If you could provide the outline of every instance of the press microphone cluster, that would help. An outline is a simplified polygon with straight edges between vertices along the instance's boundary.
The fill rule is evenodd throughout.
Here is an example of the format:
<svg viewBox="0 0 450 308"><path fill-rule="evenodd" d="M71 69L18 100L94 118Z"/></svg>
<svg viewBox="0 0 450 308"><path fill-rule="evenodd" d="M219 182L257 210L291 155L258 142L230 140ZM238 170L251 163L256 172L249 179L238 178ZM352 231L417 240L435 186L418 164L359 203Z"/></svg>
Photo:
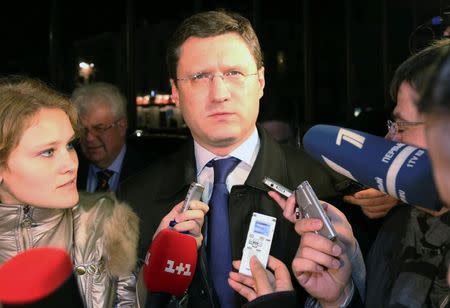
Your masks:
<svg viewBox="0 0 450 308"><path fill-rule="evenodd" d="M306 152L316 159L324 163L337 172L351 179L370 187L377 189L409 204L421 206L434 210L439 210L442 206L439 200L432 173L431 163L427 151L424 149L386 139L356 130L329 125L316 125L309 129L303 137L303 144Z"/></svg>
<svg viewBox="0 0 450 308"><path fill-rule="evenodd" d="M146 307L165 307L173 296L178 297L182 296L188 288L193 278L195 272L197 260L197 247L195 239L192 236L175 231L171 229L164 229L157 234L153 241L146 256L145 263L143 267L143 277L144 283L148 291L152 294L147 297Z"/></svg>
<svg viewBox="0 0 450 308"><path fill-rule="evenodd" d="M8 260L0 266L0 307L56 307L64 303L64 307L83 307L76 280L73 274L73 268L71 259L67 252L59 248L45 247L31 248L15 256Z"/></svg>

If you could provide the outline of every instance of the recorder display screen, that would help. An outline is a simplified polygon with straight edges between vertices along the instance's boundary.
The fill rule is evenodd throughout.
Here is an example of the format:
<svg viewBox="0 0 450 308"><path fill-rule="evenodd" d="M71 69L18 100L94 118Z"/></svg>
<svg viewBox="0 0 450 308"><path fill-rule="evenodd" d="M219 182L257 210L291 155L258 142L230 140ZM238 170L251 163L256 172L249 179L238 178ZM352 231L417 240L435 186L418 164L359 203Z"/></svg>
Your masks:
<svg viewBox="0 0 450 308"><path fill-rule="evenodd" d="M259 221L256 221L254 229L254 232L258 234L261 234L267 237L269 236L270 229L270 225Z"/></svg>

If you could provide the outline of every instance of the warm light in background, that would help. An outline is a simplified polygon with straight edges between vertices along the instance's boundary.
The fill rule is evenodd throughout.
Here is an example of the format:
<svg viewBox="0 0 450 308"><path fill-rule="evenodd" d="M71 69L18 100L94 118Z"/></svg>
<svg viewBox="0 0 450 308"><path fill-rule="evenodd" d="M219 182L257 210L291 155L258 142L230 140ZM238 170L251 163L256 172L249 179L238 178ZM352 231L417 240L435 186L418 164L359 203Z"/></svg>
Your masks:
<svg viewBox="0 0 450 308"><path fill-rule="evenodd" d="M83 78L83 82L86 83L88 83L90 78L94 71L94 63L87 63L82 61L82 62L79 63L79 76Z"/></svg>

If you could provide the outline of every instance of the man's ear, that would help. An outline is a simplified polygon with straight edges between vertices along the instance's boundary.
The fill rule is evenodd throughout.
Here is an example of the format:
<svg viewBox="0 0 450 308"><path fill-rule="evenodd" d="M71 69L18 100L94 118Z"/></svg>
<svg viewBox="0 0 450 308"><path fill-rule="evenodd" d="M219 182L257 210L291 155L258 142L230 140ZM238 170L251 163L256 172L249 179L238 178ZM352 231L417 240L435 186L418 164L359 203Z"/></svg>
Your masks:
<svg viewBox="0 0 450 308"><path fill-rule="evenodd" d="M261 99L264 93L265 82L264 71L264 67L261 67L258 71L258 80L260 89L259 98Z"/></svg>
<svg viewBox="0 0 450 308"><path fill-rule="evenodd" d="M122 118L117 121L117 126L119 127L120 131L120 135L122 136L126 136L126 132L128 127L128 122L126 118Z"/></svg>
<svg viewBox="0 0 450 308"><path fill-rule="evenodd" d="M172 100L175 104L178 108L179 106L179 97L178 90L176 84L176 82L172 79L170 79L171 89L172 96Z"/></svg>

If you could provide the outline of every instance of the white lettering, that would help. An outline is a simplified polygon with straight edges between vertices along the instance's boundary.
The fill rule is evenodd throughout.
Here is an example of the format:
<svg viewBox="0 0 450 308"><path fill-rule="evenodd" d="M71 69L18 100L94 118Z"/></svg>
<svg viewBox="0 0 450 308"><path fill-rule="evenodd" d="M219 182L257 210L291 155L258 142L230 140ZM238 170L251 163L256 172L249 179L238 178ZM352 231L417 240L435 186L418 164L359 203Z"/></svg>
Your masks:
<svg viewBox="0 0 450 308"><path fill-rule="evenodd" d="M341 145L341 141L344 140L352 144L360 149L362 148L365 141L365 137L358 134L349 130L341 128L338 133L337 136L336 143L337 145Z"/></svg>
<svg viewBox="0 0 450 308"><path fill-rule="evenodd" d="M174 267L174 263L176 263L172 260L167 260L167 264L168 266L163 270L166 272L171 273L175 273Z"/></svg>
<svg viewBox="0 0 450 308"><path fill-rule="evenodd" d="M184 265L185 264L181 263L174 269L177 271L177 275L181 275L181 273L183 273L185 269L184 266Z"/></svg>
<svg viewBox="0 0 450 308"><path fill-rule="evenodd" d="M355 177L351 174L351 172L334 162L330 159L322 155L322 158L327 165L332 169L337 172L343 175L356 181Z"/></svg>
<svg viewBox="0 0 450 308"><path fill-rule="evenodd" d="M384 187L384 183L383 179L379 178L380 177L375 177L375 180L377 184L378 188L378 190L384 193L386 193Z"/></svg>
<svg viewBox="0 0 450 308"><path fill-rule="evenodd" d="M173 274L187 276L191 276L192 274L191 270L190 272L191 266L191 264L189 264L179 263L175 268L175 262L172 260L167 260L167 267L163 270L166 272Z"/></svg>
<svg viewBox="0 0 450 308"><path fill-rule="evenodd" d="M389 163L391 159L401 148L405 146L405 144L399 143L398 143L390 149L389 150L384 156L382 159L382 162L387 163Z"/></svg>
<svg viewBox="0 0 450 308"><path fill-rule="evenodd" d="M190 272L191 266L190 264L186 264L184 274L183 272L183 276L190 276L193 274Z"/></svg>
<svg viewBox="0 0 450 308"><path fill-rule="evenodd" d="M406 197L406 193L402 190L399 190L399 196L400 200L401 200L406 203L407 203Z"/></svg>
<svg viewBox="0 0 450 308"><path fill-rule="evenodd" d="M407 167L411 168L414 167L414 166L416 162L419 158L415 155L414 155L408 160L407 165Z"/></svg>

